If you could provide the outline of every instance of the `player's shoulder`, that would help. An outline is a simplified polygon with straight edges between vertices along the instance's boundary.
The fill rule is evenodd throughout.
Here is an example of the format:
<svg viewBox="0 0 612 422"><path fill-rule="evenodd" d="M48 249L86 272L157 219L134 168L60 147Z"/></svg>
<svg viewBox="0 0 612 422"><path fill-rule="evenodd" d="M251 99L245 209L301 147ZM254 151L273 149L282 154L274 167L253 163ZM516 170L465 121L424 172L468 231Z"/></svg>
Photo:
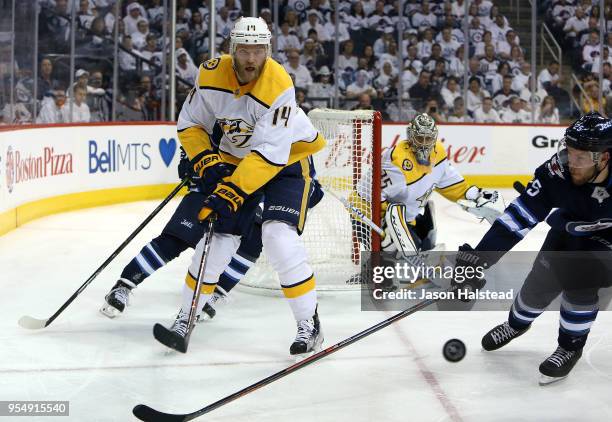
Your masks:
<svg viewBox="0 0 612 422"><path fill-rule="evenodd" d="M198 85L200 89L210 89L231 90L230 79L228 76L233 71L231 55L222 55L221 57L213 58L206 61L201 64L198 71Z"/></svg>
<svg viewBox="0 0 612 422"><path fill-rule="evenodd" d="M250 96L254 97L262 104L269 108L273 105L276 100L284 93L288 95L295 95L291 92L288 92L288 90L292 91L293 86L293 82L290 76L283 66L271 58L268 58L257 82L249 94Z"/></svg>
<svg viewBox="0 0 612 422"><path fill-rule="evenodd" d="M435 166L439 165L447 159L447 154L443 144L440 140L437 140L435 145L431 153L430 158L430 162Z"/></svg>
<svg viewBox="0 0 612 422"><path fill-rule="evenodd" d="M567 180L569 176L567 173L567 169L559 162L559 157L555 153L551 158L546 161L536 169L535 174L536 178L542 179L542 182L546 181L554 183L555 182L559 182Z"/></svg>

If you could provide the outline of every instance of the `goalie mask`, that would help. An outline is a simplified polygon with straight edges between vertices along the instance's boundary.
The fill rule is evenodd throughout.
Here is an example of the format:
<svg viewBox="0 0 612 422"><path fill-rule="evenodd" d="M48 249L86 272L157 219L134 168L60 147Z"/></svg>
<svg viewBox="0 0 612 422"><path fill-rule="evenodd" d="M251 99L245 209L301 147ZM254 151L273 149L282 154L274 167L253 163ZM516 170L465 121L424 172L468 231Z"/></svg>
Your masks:
<svg viewBox="0 0 612 422"><path fill-rule="evenodd" d="M436 143L438 135L438 130L433 118L424 112L423 114L418 114L409 125L407 129L407 140L409 145L416 157L417 162L422 165L430 165L430 155Z"/></svg>

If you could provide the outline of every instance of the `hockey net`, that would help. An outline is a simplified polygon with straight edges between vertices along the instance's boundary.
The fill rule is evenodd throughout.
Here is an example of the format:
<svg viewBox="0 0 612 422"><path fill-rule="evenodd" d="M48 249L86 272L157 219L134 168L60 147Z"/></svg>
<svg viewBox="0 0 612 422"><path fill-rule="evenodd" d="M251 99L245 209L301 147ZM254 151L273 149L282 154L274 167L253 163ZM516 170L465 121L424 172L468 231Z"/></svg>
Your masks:
<svg viewBox="0 0 612 422"><path fill-rule="evenodd" d="M327 109L314 109L308 115L316 128L326 139L328 146L313 157L317 178L327 191L347 200L375 222L380 223L381 149L381 118L379 112L367 110L348 111ZM379 251L381 246L379 236L368 227L356 221L339 200L326 193L320 203L308 211L306 223L302 237L308 253L309 263L313 268L318 290L329 291L359 289L360 252L366 250ZM264 248L262 256L239 285L255 293L266 294L280 290L280 283L276 274L267 261Z"/></svg>

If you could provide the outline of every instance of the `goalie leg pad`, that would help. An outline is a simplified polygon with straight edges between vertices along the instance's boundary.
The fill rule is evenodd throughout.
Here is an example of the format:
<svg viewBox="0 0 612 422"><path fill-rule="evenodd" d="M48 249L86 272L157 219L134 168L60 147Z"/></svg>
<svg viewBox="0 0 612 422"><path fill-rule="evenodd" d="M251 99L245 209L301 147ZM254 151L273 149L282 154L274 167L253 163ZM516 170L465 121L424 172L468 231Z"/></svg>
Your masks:
<svg viewBox="0 0 612 422"><path fill-rule="evenodd" d="M417 253L417 251L420 246L420 239L416 236L413 228L408 224L408 220L406 218L406 208L404 204L390 204L387 209L385 215L385 220L386 226L385 235L390 237L393 244L404 257L412 256Z"/></svg>

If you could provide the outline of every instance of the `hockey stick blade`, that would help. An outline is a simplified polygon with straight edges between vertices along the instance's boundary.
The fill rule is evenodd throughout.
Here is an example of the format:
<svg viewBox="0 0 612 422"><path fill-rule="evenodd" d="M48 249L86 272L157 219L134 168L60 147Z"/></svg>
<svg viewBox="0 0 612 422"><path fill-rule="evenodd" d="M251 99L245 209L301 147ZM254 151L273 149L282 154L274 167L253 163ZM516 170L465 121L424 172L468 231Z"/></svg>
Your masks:
<svg viewBox="0 0 612 422"><path fill-rule="evenodd" d="M21 317L18 321L18 325L23 328L32 330L41 329L47 326L49 319L39 319L31 317L26 315Z"/></svg>
<svg viewBox="0 0 612 422"><path fill-rule="evenodd" d="M158 323L156 323L153 328L153 335L155 339L165 346L172 349L182 353L186 353L187 349L187 344L184 337L177 334Z"/></svg>
<svg viewBox="0 0 612 422"><path fill-rule="evenodd" d="M140 420L150 422L172 422L187 421L192 419L187 415L169 414L157 411L146 405L139 404L133 408L133 415Z"/></svg>

